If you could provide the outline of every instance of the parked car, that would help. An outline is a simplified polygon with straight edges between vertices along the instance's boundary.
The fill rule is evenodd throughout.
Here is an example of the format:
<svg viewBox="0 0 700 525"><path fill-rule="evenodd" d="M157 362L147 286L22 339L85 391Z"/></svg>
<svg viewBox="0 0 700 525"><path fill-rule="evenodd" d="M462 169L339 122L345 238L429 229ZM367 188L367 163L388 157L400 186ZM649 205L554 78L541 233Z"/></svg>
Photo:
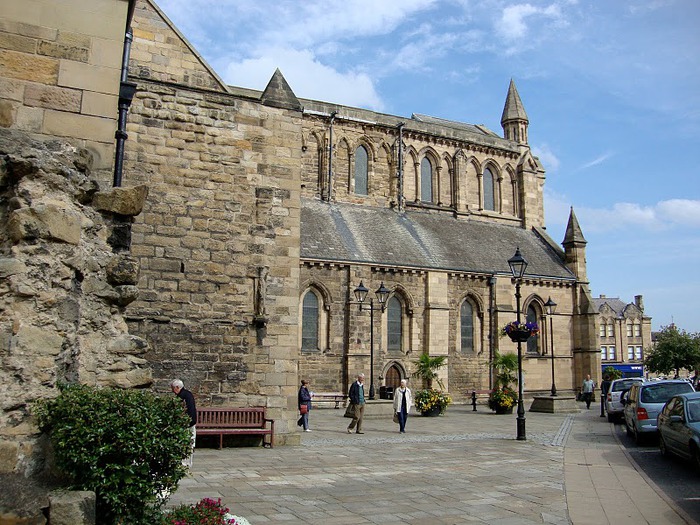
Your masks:
<svg viewBox="0 0 700 525"><path fill-rule="evenodd" d="M641 443L644 436L655 436L657 432L657 416L667 401L672 397L679 394L694 392L692 385L686 381L678 380L663 380L657 381L634 382L625 397L624 415L627 434L634 437L637 443Z"/></svg>
<svg viewBox="0 0 700 525"><path fill-rule="evenodd" d="M700 392L693 393L680 394L673 397L667 402L658 417L657 424L659 435L659 446L663 456L671 453L692 461L700 472Z"/></svg>
<svg viewBox="0 0 700 525"><path fill-rule="evenodd" d="M639 377L634 377L632 378L626 378L616 379L611 382L605 401L605 410L607 414L607 418L609 422L613 422L616 418L622 418L624 406L620 400L620 395L625 391L629 390L633 383L638 382L643 382L643 378Z"/></svg>

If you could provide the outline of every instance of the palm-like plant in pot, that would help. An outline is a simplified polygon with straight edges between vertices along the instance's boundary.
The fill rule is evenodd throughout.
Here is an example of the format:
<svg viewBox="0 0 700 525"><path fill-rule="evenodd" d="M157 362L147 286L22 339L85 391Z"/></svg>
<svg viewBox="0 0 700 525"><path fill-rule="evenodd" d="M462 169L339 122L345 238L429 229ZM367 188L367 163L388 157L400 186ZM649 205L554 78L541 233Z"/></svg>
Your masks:
<svg viewBox="0 0 700 525"><path fill-rule="evenodd" d="M496 351L492 363L492 367L494 371L494 385L493 389L490 393L488 403L489 408L499 413L510 413L517 402L517 393L511 385L517 382L516 372L518 368L518 360L517 355L513 353L501 354Z"/></svg>
<svg viewBox="0 0 700 525"><path fill-rule="evenodd" d="M438 375L437 371L445 365L446 356L431 356L424 353L419 359L414 361L416 368L412 376L421 379L426 388L415 392L414 398L416 407L423 415L438 415L444 413L447 407L452 402L450 395L441 391L444 386ZM433 389L433 380L437 383L441 390Z"/></svg>

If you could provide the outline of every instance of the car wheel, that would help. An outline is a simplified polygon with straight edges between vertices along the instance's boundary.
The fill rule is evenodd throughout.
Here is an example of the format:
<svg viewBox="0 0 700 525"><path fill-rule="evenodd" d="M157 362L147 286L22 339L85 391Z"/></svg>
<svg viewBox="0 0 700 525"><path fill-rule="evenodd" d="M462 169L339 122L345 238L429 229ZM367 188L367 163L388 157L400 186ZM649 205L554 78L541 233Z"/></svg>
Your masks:
<svg viewBox="0 0 700 525"><path fill-rule="evenodd" d="M630 437L634 436L633 435L633 433L626 420L625 421L625 425L626 435Z"/></svg>
<svg viewBox="0 0 700 525"><path fill-rule="evenodd" d="M697 471L700 473L700 450L697 446L693 445L692 447L691 445L691 453L694 465Z"/></svg>
<svg viewBox="0 0 700 525"><path fill-rule="evenodd" d="M607 415L607 420L609 423L613 423L614 421L614 416L608 412Z"/></svg>
<svg viewBox="0 0 700 525"><path fill-rule="evenodd" d="M670 454L668 449L666 445L662 434L660 432L659 434L659 447L660 451L663 456L668 457Z"/></svg>
<svg viewBox="0 0 700 525"><path fill-rule="evenodd" d="M635 429L634 434L634 438L635 442L638 446L643 444L643 443L645 439L644 434Z"/></svg>

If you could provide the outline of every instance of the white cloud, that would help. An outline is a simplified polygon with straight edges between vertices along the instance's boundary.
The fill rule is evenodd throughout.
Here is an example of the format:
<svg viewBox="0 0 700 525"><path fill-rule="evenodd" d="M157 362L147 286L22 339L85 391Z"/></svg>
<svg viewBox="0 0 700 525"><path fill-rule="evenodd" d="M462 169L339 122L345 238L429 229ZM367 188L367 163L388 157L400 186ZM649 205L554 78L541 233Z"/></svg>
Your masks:
<svg viewBox="0 0 700 525"><path fill-rule="evenodd" d="M605 152L594 159L590 161L575 169L574 172L584 170L599 165L603 163L608 159L612 157L615 154L612 152Z"/></svg>
<svg viewBox="0 0 700 525"><path fill-rule="evenodd" d="M383 103L374 86L372 79L364 73L351 71L340 72L319 62L311 51L305 50L297 51L277 48L266 50L263 56L244 60L239 62L229 62L222 77L227 83L261 90L265 88L276 68L279 67L294 93L299 97L320 100L329 100L335 103L382 111Z"/></svg>
<svg viewBox="0 0 700 525"><path fill-rule="evenodd" d="M547 173L552 173L557 172L560 166L560 161L556 155L551 150L548 144L544 143L540 145L532 147L533 154L538 157Z"/></svg>
<svg viewBox="0 0 700 525"><path fill-rule="evenodd" d="M593 232L642 230L648 232L666 231L679 228L694 228L700 225L700 201L696 200L673 199L662 201L650 206L645 206L635 203L616 203L610 208L581 208L576 210L577 215L581 221L587 224L586 228Z"/></svg>
<svg viewBox="0 0 700 525"><path fill-rule="evenodd" d="M551 22L554 22L555 27L565 27L567 23L558 4L553 3L543 8L528 3L509 6L503 9L500 20L496 23L496 31L504 38L511 41L521 39L529 35L530 29L527 23L528 20L547 19Z"/></svg>

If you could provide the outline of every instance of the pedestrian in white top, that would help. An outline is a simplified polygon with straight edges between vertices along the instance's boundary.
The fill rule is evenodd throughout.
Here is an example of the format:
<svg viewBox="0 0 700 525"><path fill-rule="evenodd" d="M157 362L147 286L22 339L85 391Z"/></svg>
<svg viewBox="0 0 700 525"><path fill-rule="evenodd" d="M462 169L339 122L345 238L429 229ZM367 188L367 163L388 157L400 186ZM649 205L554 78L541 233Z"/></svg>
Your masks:
<svg viewBox="0 0 700 525"><path fill-rule="evenodd" d="M400 386L394 392L394 400L393 404L394 410L397 416L400 427L399 433L405 433L405 427L408 415L413 402L411 390L407 386L407 380L402 378Z"/></svg>

